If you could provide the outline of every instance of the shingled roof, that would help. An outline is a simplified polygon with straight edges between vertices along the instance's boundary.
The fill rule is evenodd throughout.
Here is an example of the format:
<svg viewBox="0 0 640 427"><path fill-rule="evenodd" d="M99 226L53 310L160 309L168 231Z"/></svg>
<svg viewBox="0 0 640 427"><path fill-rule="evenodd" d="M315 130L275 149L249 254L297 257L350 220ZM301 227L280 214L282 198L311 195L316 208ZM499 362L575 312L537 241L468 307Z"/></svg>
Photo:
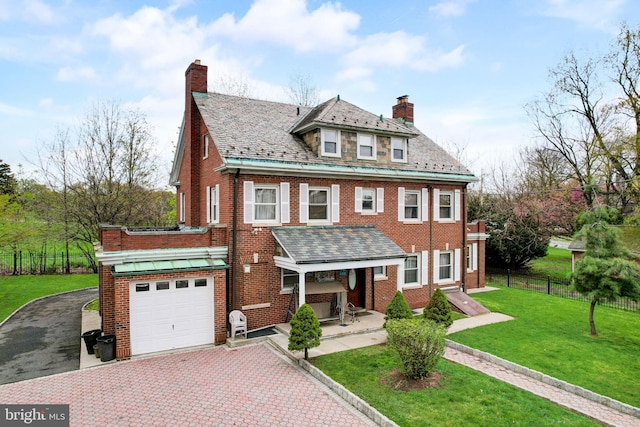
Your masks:
<svg viewBox="0 0 640 427"><path fill-rule="evenodd" d="M309 264L339 262L359 260L379 260L397 258L403 258L408 255L387 236L373 225L365 226L302 226L272 227L271 232L290 258L294 260L296 264Z"/></svg>
<svg viewBox="0 0 640 427"><path fill-rule="evenodd" d="M335 172L345 168L357 168L359 175L366 175L368 171L379 175L382 171L405 172L426 178L437 173L441 178L465 182L477 181L476 177L465 167L417 129L399 119L381 118L337 97L329 100L312 109L295 105L233 96L216 93L194 93L193 97L215 145L227 167L251 164L277 169L285 166L289 169L312 167L317 169L325 166ZM318 126L337 127L409 138L407 163L366 163L338 158L318 156L301 140L297 133Z"/></svg>

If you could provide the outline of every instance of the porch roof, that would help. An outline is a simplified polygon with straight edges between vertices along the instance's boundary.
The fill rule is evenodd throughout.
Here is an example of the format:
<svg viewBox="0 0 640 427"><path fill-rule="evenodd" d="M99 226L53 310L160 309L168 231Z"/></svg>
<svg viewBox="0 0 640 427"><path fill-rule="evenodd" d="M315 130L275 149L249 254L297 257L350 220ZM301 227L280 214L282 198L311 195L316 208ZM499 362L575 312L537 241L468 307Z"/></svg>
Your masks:
<svg viewBox="0 0 640 427"><path fill-rule="evenodd" d="M228 267L224 261L220 259L190 259L186 260L150 261L126 263L112 266L112 272L113 276L122 276L177 272L223 269Z"/></svg>
<svg viewBox="0 0 640 427"><path fill-rule="evenodd" d="M407 254L391 239L373 225L364 226L303 226L275 227L271 229L275 238L289 257L297 264L316 264L405 258Z"/></svg>

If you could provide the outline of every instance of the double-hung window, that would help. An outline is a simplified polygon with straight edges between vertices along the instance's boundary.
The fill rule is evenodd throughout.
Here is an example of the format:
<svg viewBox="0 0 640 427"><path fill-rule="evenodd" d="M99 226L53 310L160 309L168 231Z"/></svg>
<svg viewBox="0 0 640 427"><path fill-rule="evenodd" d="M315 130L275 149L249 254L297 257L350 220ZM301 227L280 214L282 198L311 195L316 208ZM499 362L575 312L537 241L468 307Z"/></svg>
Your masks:
<svg viewBox="0 0 640 427"><path fill-rule="evenodd" d="M219 201L219 183L214 186L206 186L206 203L207 209L206 214L207 224L216 224L220 222L219 215L220 210Z"/></svg>
<svg viewBox="0 0 640 427"><path fill-rule="evenodd" d="M449 281L453 280L453 253L450 251L442 251L439 255L439 277L440 281Z"/></svg>
<svg viewBox="0 0 640 427"><path fill-rule="evenodd" d="M329 199L329 188L309 188L309 202L308 206L309 218L310 221L329 221L330 206Z"/></svg>
<svg viewBox="0 0 640 427"><path fill-rule="evenodd" d="M418 255L410 255L405 259L404 266L404 285L418 285L420 276L419 272L419 268Z"/></svg>
<svg viewBox="0 0 640 427"><path fill-rule="evenodd" d="M461 254L461 249L458 249L441 251L439 250L434 250L433 257L434 255L434 283L452 283L460 281L461 277L461 265L462 261Z"/></svg>
<svg viewBox="0 0 640 427"><path fill-rule="evenodd" d="M286 269L281 269L282 273L281 282L281 290L292 290L297 283L298 285L299 279L299 274L294 271Z"/></svg>
<svg viewBox="0 0 640 427"><path fill-rule="evenodd" d="M435 188L433 191L433 199L434 205L433 214L436 221L448 222L461 221L461 190L445 191Z"/></svg>
<svg viewBox="0 0 640 427"><path fill-rule="evenodd" d="M338 130L328 129L321 129L321 154L324 156L336 157L340 157L341 153L340 134Z"/></svg>
<svg viewBox="0 0 640 427"><path fill-rule="evenodd" d="M373 214L382 213L384 210L384 188L369 188L355 187L355 212L365 214Z"/></svg>
<svg viewBox="0 0 640 427"><path fill-rule="evenodd" d="M183 192L181 192L179 198L179 221L181 222L185 222L186 220L186 194Z"/></svg>
<svg viewBox="0 0 640 427"><path fill-rule="evenodd" d="M203 159L207 159L209 155L209 136L208 134L204 136L203 141Z"/></svg>
<svg viewBox="0 0 640 427"><path fill-rule="evenodd" d="M392 151L391 156L391 160L394 162L407 162L407 140L404 138L399 138L391 137L391 147Z"/></svg>
<svg viewBox="0 0 640 427"><path fill-rule="evenodd" d="M424 188L416 190L407 190L403 187L398 187L398 220L403 221L412 222L410 223L428 221L428 214L429 208L428 204L429 196L429 188Z"/></svg>
<svg viewBox="0 0 640 427"><path fill-rule="evenodd" d="M263 223L270 222L279 222L279 213L278 186L270 186L256 185L254 188L255 193L254 204L254 218L255 222Z"/></svg>
<svg viewBox="0 0 640 427"><path fill-rule="evenodd" d="M453 220L453 194L450 192L440 192L439 199L439 215L441 220Z"/></svg>
<svg viewBox="0 0 640 427"><path fill-rule="evenodd" d="M357 134L357 159L365 159L374 160L376 159L376 155L375 136L370 134Z"/></svg>
<svg viewBox="0 0 640 427"><path fill-rule="evenodd" d="M304 224L311 223L324 224L340 222L340 185L331 185L331 187L314 187L302 182L300 185L300 222Z"/></svg>
<svg viewBox="0 0 640 427"><path fill-rule="evenodd" d="M416 191L405 191L404 200L404 220L420 219L420 192Z"/></svg>

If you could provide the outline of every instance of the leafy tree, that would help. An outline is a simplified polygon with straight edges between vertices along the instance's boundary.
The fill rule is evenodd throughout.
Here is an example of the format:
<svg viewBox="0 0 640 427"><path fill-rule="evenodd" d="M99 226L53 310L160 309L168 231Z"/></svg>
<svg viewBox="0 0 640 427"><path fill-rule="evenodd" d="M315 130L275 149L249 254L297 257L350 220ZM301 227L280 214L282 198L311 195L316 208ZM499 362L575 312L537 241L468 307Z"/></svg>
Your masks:
<svg viewBox="0 0 640 427"><path fill-rule="evenodd" d="M425 308L424 307L423 315L425 319L433 321L438 324L442 324L445 328L449 328L453 323L451 307L446 297L446 294L439 288L434 292Z"/></svg>
<svg viewBox="0 0 640 427"><path fill-rule="evenodd" d="M11 167L0 159L0 195L5 194L9 194L11 195L15 193L17 183L15 178L11 171Z"/></svg>
<svg viewBox="0 0 640 427"><path fill-rule="evenodd" d="M308 349L319 346L322 333L319 322L311 306L307 304L303 304L296 312L290 322L291 328L289 338L288 349L292 351L304 349L304 359L308 360Z"/></svg>
<svg viewBox="0 0 640 427"><path fill-rule="evenodd" d="M433 322L413 318L411 319L391 319L386 322L387 342L390 347L397 351L402 362L402 372L408 379L416 379L428 377L435 369L438 362L444 353L446 331L444 327Z"/></svg>
<svg viewBox="0 0 640 427"><path fill-rule="evenodd" d="M413 318L413 314L401 291L397 291L392 299L387 306L385 312L385 321L382 327L386 327L387 320L396 319L409 319Z"/></svg>
<svg viewBox="0 0 640 427"><path fill-rule="evenodd" d="M582 258L576 261L575 270L572 274L573 285L578 292L591 298L589 314L590 334L594 336L598 336L594 320L594 313L596 305L603 300L614 300L620 297L627 297L637 301L640 301L640 266L634 261L629 260L634 257L621 241L620 237L621 231L603 221L598 221L592 224L586 224L574 237L584 241L586 249Z"/></svg>

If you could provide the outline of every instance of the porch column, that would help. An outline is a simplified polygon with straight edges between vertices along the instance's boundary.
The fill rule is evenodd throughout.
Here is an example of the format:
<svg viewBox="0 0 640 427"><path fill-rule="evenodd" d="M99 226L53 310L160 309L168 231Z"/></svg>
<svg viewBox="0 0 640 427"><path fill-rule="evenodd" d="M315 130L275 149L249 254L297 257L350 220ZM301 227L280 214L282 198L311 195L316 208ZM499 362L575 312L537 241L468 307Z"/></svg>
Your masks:
<svg viewBox="0 0 640 427"><path fill-rule="evenodd" d="M299 307L304 304L305 304L305 290L306 292L305 278L306 274L300 271L299 276L299 282L298 286L299 292L299 296L298 307Z"/></svg>

